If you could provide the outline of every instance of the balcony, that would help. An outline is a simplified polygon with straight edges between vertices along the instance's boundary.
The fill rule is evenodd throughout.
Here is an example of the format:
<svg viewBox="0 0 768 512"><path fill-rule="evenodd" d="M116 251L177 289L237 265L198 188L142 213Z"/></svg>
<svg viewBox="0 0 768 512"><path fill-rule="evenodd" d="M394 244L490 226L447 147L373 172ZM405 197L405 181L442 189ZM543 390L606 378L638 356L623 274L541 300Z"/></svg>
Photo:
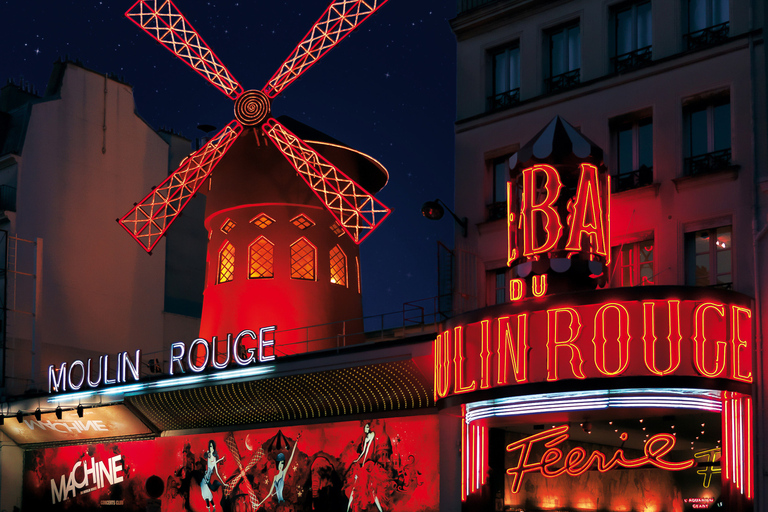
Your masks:
<svg viewBox="0 0 768 512"><path fill-rule="evenodd" d="M16 187L8 185L0 185L0 211L9 211L16 212Z"/></svg>
<svg viewBox="0 0 768 512"><path fill-rule="evenodd" d="M622 54L612 58L613 67L616 73L621 73L635 69L651 62L652 58L652 45Z"/></svg>
<svg viewBox="0 0 768 512"><path fill-rule="evenodd" d="M685 158L684 165L685 175L692 176L701 175L727 169L731 166L731 148L721 150L696 156Z"/></svg>
<svg viewBox="0 0 768 512"><path fill-rule="evenodd" d="M488 110L493 111L502 110L516 105L520 100L520 89L516 88L511 90L488 97Z"/></svg>
<svg viewBox="0 0 768 512"><path fill-rule="evenodd" d="M704 47L724 42L728 39L729 29L729 22L719 24L704 29L689 33L684 36L687 42L687 48L690 50Z"/></svg>
<svg viewBox="0 0 768 512"><path fill-rule="evenodd" d="M460 15L467 11L489 4L493 3L500 0L458 0L457 7L457 15Z"/></svg>
<svg viewBox="0 0 768 512"><path fill-rule="evenodd" d="M612 192L617 193L653 184L653 167L641 166L640 169L633 171L617 175L612 178Z"/></svg>
<svg viewBox="0 0 768 512"><path fill-rule="evenodd" d="M580 69L575 69L564 73L546 78L545 83L546 93L552 93L568 89L580 83Z"/></svg>

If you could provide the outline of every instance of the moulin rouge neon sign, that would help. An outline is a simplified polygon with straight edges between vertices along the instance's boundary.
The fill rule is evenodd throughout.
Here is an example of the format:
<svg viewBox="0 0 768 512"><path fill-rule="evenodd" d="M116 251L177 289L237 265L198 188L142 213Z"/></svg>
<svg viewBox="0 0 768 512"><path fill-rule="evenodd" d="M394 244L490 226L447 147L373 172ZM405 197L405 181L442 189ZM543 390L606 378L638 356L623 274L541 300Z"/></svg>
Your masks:
<svg viewBox="0 0 768 512"><path fill-rule="evenodd" d="M561 299L547 308L524 308L522 303L514 303L493 309L498 315L488 318L468 314L469 322L458 318L435 338L433 347L435 399L500 386L571 379L680 375L730 379L747 383L752 382L752 311L740 304L705 300L662 299L656 290L633 291L640 300L598 302L593 304L563 304ZM650 292L656 292L652 299L642 301L642 295L652 296ZM669 288L665 293L673 293L679 289Z"/></svg>
<svg viewBox="0 0 768 512"><path fill-rule="evenodd" d="M593 468L603 473L618 467L633 468L650 465L669 471L680 471L692 467L696 462L692 459L676 462L663 459L675 448L676 437L667 433L661 433L650 437L644 445L644 456L636 458L628 458L620 447L610 458L600 451L595 451L588 455L583 447L575 447L566 454L557 446L569 440L569 425L562 425L541 433L533 435L507 445L506 452L518 452L515 465L507 469L506 473L512 477L511 492L515 493L519 492L523 478L527 473L539 473L548 478L554 478L563 475L578 476ZM543 442L546 449L538 460L532 460L532 453Z"/></svg>
<svg viewBox="0 0 768 512"><path fill-rule="evenodd" d="M189 344L178 342L171 344L167 374L172 376L187 372L198 373L208 370L225 370L234 364L240 367L250 366L255 362L262 363L272 361L276 358L274 350L276 325L259 328L258 334L247 328L234 337L228 333L226 340L219 340L214 336L211 341L199 337ZM140 350L136 350L132 359L128 352L117 353L115 365L110 367L110 354L99 356L97 364L93 358L62 363L57 367L51 364L48 369L49 393L76 391L132 382L138 382L141 377L142 359Z"/></svg>

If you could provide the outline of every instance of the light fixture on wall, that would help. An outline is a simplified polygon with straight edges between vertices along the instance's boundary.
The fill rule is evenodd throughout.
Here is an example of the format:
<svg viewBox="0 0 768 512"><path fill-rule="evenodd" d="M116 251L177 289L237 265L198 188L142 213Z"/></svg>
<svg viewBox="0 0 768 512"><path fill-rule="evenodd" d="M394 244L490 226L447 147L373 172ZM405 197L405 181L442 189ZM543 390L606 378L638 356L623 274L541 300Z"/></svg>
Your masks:
<svg viewBox="0 0 768 512"><path fill-rule="evenodd" d="M60 406L57 406L55 413L57 419L60 420L62 419L62 410Z"/></svg>
<svg viewBox="0 0 768 512"><path fill-rule="evenodd" d="M84 409L81 403L77 407L77 414L79 418L82 418L84 414Z"/></svg>
<svg viewBox="0 0 768 512"><path fill-rule="evenodd" d="M35 410L34 415L35 418L38 422L41 421L41 411L39 407Z"/></svg>
<svg viewBox="0 0 768 512"><path fill-rule="evenodd" d="M18 410L16 414L16 418L19 424L23 422L23 412L22 410Z"/></svg>
<svg viewBox="0 0 768 512"><path fill-rule="evenodd" d="M464 237L467 237L467 229L468 221L467 217L461 219L440 199L438 198L433 201L428 201L423 204L421 211L423 216L431 220L438 220L442 218L446 208L456 222L462 229L462 233Z"/></svg>

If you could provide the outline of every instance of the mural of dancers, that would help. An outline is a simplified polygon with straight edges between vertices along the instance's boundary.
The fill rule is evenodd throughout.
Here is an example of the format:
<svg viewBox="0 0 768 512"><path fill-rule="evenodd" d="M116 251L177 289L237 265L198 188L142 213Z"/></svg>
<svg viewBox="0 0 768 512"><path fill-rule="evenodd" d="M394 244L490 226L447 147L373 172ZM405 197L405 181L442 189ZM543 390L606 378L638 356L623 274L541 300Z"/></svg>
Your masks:
<svg viewBox="0 0 768 512"><path fill-rule="evenodd" d="M353 481L351 482L349 500L347 507L348 512L355 501L355 491L358 491L358 501L373 501L379 512L383 511L378 495L378 489L389 477L385 468L374 460L374 455L380 451L376 446L376 434L371 428L370 422L366 422L364 426L364 434L358 447L359 456L353 462L349 470L349 474L353 475ZM360 502L361 507L358 509L364 509L364 505Z"/></svg>
<svg viewBox="0 0 768 512"><path fill-rule="evenodd" d="M215 512L216 508L214 500L213 494L222 484L224 480L221 476L218 470L218 463L223 461L225 457L219 458L216 449L216 445L214 440L210 440L208 444L208 449L206 453L206 459L207 465L206 470L200 485L201 492L202 496L205 501L207 510ZM218 481L211 483L212 475L215 471Z"/></svg>
<svg viewBox="0 0 768 512"><path fill-rule="evenodd" d="M278 453L276 457L277 469L277 473L274 475L271 487L266 497L256 505L256 510L261 507L261 505L274 495L277 499L278 505L284 502L283 492L286 474L292 463L301 433L299 433L293 446L289 460L286 465L284 452Z"/></svg>

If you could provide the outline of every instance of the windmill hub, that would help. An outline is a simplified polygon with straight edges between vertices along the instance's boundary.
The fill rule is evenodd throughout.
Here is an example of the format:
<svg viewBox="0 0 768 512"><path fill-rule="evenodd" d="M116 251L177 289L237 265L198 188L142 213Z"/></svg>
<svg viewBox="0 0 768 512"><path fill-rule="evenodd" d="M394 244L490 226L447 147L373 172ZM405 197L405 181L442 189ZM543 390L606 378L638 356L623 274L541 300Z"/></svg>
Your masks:
<svg viewBox="0 0 768 512"><path fill-rule="evenodd" d="M242 93L235 101L234 112L235 118L244 126L255 126L268 117L270 113L270 101L266 94L259 90L249 90Z"/></svg>

